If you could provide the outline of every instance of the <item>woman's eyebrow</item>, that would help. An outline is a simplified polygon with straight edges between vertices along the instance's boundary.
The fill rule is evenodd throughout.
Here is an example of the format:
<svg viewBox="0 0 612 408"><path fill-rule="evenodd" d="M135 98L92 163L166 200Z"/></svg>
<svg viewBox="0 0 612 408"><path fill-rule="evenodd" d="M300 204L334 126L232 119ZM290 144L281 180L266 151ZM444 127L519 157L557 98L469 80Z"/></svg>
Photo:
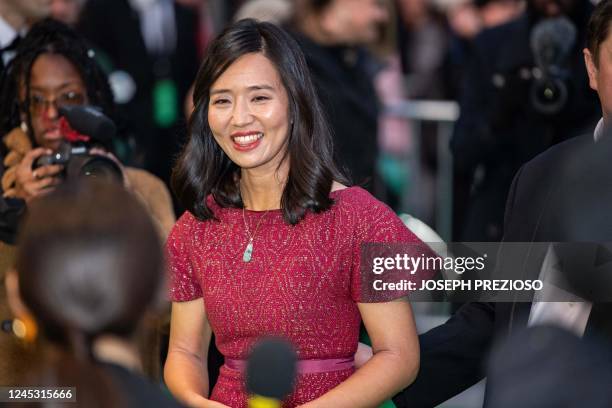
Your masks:
<svg viewBox="0 0 612 408"><path fill-rule="evenodd" d="M75 85L76 82L71 81L69 82L63 83L51 89L53 91L61 90L68 87ZM31 90L40 91L46 91L50 89L46 87L43 87L32 84L31 86Z"/></svg>
<svg viewBox="0 0 612 408"><path fill-rule="evenodd" d="M273 86L265 84L260 84L262 85L253 85L246 88L249 90L267 90L274 91L275 89Z"/></svg>
<svg viewBox="0 0 612 408"><path fill-rule="evenodd" d="M250 91L255 90L266 90L275 91L275 87L265 84L260 84L256 85L252 85L247 87L246 89ZM231 93L231 90L227 89L215 89L210 91L210 96L223 93Z"/></svg>

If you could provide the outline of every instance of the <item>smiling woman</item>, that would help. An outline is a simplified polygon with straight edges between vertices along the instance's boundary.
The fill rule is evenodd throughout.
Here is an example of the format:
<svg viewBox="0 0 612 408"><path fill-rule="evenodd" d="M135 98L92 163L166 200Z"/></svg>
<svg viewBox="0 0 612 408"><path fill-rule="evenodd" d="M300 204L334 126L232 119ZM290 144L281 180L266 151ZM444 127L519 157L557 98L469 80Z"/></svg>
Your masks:
<svg viewBox="0 0 612 408"><path fill-rule="evenodd" d="M191 407L246 407L243 370L251 346L262 337L272 335L285 338L295 346L298 356L298 376L293 393L284 400L285 407L362 407L378 405L414 380L418 366L418 343L409 302L390 302L403 296L405 292L388 293L379 299L366 296L361 286L360 251L363 242L420 242L389 208L359 187L345 187L345 180L332 161L331 136L303 55L295 41L283 30L271 24L244 19L227 28L211 45L195 82L194 109L190 125L190 139L173 173L174 189L188 210L174 227L167 241L172 309L170 344L164 372L167 385L175 396ZM225 361L216 384L209 394L206 359L212 332ZM354 361L361 319L373 342L374 357L355 373Z"/></svg>
<svg viewBox="0 0 612 408"><path fill-rule="evenodd" d="M288 115L288 97L279 75L270 60L259 53L251 53L241 57L235 62L216 80L211 89L208 113L208 121L215 140L232 161L241 168L259 172L274 172L281 166L287 146L287 137L289 128Z"/></svg>

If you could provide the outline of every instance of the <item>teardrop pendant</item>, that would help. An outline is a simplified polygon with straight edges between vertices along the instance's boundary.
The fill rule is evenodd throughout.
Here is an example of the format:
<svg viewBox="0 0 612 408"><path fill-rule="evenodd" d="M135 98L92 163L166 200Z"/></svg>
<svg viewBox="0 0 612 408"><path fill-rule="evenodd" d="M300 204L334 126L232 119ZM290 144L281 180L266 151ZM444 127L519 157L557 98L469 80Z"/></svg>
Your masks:
<svg viewBox="0 0 612 408"><path fill-rule="evenodd" d="M252 257L253 247L253 241L251 240L250 239L243 254L243 261L246 262L250 262Z"/></svg>

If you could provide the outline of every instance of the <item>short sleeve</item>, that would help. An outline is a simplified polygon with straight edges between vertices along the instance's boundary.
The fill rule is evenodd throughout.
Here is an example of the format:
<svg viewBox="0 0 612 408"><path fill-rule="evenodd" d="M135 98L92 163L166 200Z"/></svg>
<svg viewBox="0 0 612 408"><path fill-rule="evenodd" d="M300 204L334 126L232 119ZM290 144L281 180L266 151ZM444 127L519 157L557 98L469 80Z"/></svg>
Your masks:
<svg viewBox="0 0 612 408"><path fill-rule="evenodd" d="M168 266L169 299L174 302L181 302L194 300L202 296L202 292L199 277L195 275L191 254L192 250L193 230L197 221L190 213L185 212L176 223L171 230L166 243L166 254Z"/></svg>
<svg viewBox="0 0 612 408"><path fill-rule="evenodd" d="M402 270L387 270L383 273L377 274L373 272L374 258L385 259L391 258L395 259L398 254L417 257L422 256L437 256L433 251L405 226L401 219L385 204L375 199L368 194L368 198L365 203L361 203L355 210L357 214L352 252L351 275L351 297L355 302L364 303L375 303L391 301L408 295L409 291L408 282L418 282L434 275L435 271L420 269L412 271Z"/></svg>

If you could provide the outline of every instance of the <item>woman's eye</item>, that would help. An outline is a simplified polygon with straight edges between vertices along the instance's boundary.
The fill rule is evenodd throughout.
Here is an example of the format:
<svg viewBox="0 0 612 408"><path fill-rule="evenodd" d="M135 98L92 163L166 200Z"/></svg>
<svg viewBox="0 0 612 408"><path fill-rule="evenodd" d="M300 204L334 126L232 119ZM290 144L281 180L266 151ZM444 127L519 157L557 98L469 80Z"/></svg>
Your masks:
<svg viewBox="0 0 612 408"><path fill-rule="evenodd" d="M259 96L255 96L253 99L253 101L257 102L266 101L270 99L268 96L265 96L261 95Z"/></svg>
<svg viewBox="0 0 612 408"><path fill-rule="evenodd" d="M30 104L33 105L39 105L44 104L46 100L45 99L44 97L40 95L32 94L30 97Z"/></svg>
<svg viewBox="0 0 612 408"><path fill-rule="evenodd" d="M71 91L61 95L58 99L58 102L62 105L82 105L84 102L85 98L83 94L73 91Z"/></svg>
<svg viewBox="0 0 612 408"><path fill-rule="evenodd" d="M213 101L213 105L219 105L228 104L229 102L229 100L227 99L218 99Z"/></svg>

